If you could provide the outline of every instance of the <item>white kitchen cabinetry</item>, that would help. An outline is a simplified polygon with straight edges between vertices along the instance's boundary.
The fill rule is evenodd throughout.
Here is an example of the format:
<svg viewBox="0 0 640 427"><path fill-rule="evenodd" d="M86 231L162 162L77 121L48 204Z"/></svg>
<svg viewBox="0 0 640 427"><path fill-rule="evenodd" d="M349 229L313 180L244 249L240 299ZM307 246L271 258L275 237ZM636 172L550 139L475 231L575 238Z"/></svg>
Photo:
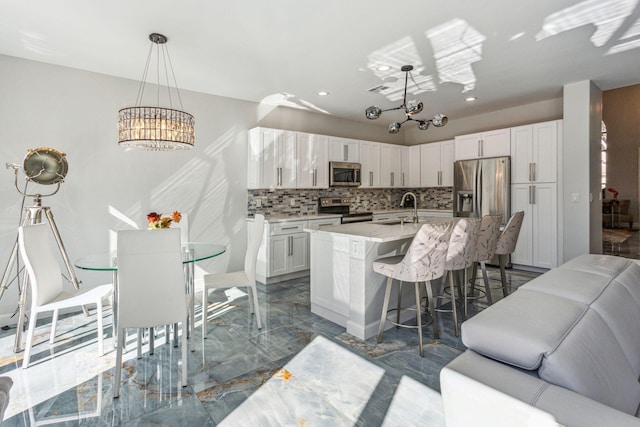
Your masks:
<svg viewBox="0 0 640 427"><path fill-rule="evenodd" d="M329 161L360 162L359 153L359 141L345 138L333 137L329 137Z"/></svg>
<svg viewBox="0 0 640 427"><path fill-rule="evenodd" d="M512 212L524 211L525 215L517 246L511 257L511 263L542 268L553 268L559 264L558 253L558 227L557 204L558 197L557 182L557 161L561 143L562 120L546 122L512 128L511 133L512 193Z"/></svg>
<svg viewBox="0 0 640 427"><path fill-rule="evenodd" d="M401 151L402 147L398 145L388 144L380 144L380 164L381 178L380 187L400 187L402 184L401 174L402 170L401 165Z"/></svg>
<svg viewBox="0 0 640 427"><path fill-rule="evenodd" d="M551 121L542 123L516 127L511 129L511 167L512 183L549 182L557 182L557 164L558 136L560 128L559 121Z"/></svg>
<svg viewBox="0 0 640 427"><path fill-rule="evenodd" d="M454 140L449 140L438 142L420 145L421 182L421 187L449 187L453 186L453 167L455 151L455 144Z"/></svg>
<svg viewBox="0 0 640 427"><path fill-rule="evenodd" d="M247 181L249 189L262 188L296 188L296 132L264 128L254 128L249 131L249 147Z"/></svg>
<svg viewBox="0 0 640 427"><path fill-rule="evenodd" d="M361 188L371 188L380 187L380 143L365 141L361 141L359 146L360 150L361 176Z"/></svg>
<svg viewBox="0 0 640 427"><path fill-rule="evenodd" d="M268 223L265 229L262 243L258 253L258 259L256 265L256 279L265 284L284 279L278 276L290 275L288 277L296 277L291 273L304 272L309 269L308 254L308 233L303 231L307 225L307 221L288 221L282 222Z"/></svg>
<svg viewBox="0 0 640 427"><path fill-rule="evenodd" d="M510 128L505 129L501 129L479 133L460 136L455 136L455 160L461 160L477 158L506 156L510 155Z"/></svg>
<svg viewBox="0 0 640 427"><path fill-rule="evenodd" d="M536 183L534 184L513 184L511 196L512 200L512 213L524 211L524 218L515 251L511 254L511 263L516 264L544 268L550 268L557 267L558 263L557 249L558 245L557 226L557 183Z"/></svg>
<svg viewBox="0 0 640 427"><path fill-rule="evenodd" d="M421 145L414 145L416 146L404 147L401 148L402 156L401 160L402 174L402 180L401 184L403 187L416 188L421 186Z"/></svg>
<svg viewBox="0 0 640 427"><path fill-rule="evenodd" d="M297 188L328 188L328 137L323 135L317 135L305 133L297 133L296 144L297 161L296 184Z"/></svg>

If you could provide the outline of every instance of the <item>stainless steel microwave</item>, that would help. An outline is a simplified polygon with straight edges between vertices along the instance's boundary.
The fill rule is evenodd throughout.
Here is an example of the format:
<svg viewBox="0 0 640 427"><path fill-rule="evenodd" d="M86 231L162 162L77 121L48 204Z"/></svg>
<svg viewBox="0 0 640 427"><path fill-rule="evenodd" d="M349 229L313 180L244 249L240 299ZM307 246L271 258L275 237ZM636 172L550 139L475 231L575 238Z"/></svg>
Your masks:
<svg viewBox="0 0 640 427"><path fill-rule="evenodd" d="M336 162L334 161L329 163L329 178L331 187L348 186L361 186L361 163L345 162Z"/></svg>

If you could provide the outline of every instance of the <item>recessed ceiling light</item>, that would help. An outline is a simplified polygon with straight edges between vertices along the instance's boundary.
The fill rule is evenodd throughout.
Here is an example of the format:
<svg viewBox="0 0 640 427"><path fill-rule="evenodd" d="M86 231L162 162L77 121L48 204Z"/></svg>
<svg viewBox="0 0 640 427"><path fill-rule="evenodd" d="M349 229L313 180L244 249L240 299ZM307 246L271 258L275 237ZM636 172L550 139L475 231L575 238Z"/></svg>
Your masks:
<svg viewBox="0 0 640 427"><path fill-rule="evenodd" d="M476 101L477 99L477 97L472 96L470 97L465 98L465 101L470 102Z"/></svg>
<svg viewBox="0 0 640 427"><path fill-rule="evenodd" d="M329 94L329 92L327 91L319 91L317 94L317 95L322 96L328 96Z"/></svg>
<svg viewBox="0 0 640 427"><path fill-rule="evenodd" d="M388 65L381 65L377 67L377 70L380 71L386 71L390 70L391 67Z"/></svg>

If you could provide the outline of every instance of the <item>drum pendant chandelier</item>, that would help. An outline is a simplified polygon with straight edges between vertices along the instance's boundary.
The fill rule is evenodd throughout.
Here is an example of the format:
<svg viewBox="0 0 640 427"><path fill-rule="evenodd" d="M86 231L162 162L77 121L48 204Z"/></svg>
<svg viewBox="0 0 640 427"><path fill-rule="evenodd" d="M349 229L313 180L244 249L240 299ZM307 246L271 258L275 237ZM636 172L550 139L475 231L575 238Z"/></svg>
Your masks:
<svg viewBox="0 0 640 427"><path fill-rule="evenodd" d="M423 111L423 103L414 100L407 102L407 85L409 76L414 67L411 65L405 65L401 67L401 71L405 73L405 81L403 103L399 107L383 110L379 107L374 105L366 109L365 115L368 119L373 120L377 119L381 116L382 112L403 109L406 117L405 121L391 123L388 128L389 134L395 134L399 133L402 124L408 121L416 121L420 130L427 130L431 122L435 127L441 127L446 125L448 121L448 117L443 114L436 114L433 118L428 120L422 119L416 119L411 116L418 114Z"/></svg>
<svg viewBox="0 0 640 427"><path fill-rule="evenodd" d="M166 44L168 39L164 35L153 33L149 35L151 43L142 79L137 96L135 107L124 108L119 111L118 132L118 142L120 146L127 148L135 148L156 151L167 151L191 149L194 145L195 139L194 117L190 114L183 111L182 103ZM142 100L154 46L156 51L157 106L142 106ZM169 108L160 107L161 86L160 81L161 61L164 68L164 74L169 103ZM176 96L180 109L173 109L172 90L169 83L168 69L170 70Z"/></svg>

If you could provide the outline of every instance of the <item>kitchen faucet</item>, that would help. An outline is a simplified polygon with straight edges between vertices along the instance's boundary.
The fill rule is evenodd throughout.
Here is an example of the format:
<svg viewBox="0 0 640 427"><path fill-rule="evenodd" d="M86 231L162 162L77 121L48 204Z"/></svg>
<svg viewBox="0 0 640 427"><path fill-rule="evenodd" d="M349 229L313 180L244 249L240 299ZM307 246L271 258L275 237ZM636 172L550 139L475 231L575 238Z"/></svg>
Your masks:
<svg viewBox="0 0 640 427"><path fill-rule="evenodd" d="M413 223L418 223L418 215L417 210L418 200L416 196L413 192L405 192L401 198L400 207L404 207L405 200L408 195L412 196L414 201L414 208Z"/></svg>

